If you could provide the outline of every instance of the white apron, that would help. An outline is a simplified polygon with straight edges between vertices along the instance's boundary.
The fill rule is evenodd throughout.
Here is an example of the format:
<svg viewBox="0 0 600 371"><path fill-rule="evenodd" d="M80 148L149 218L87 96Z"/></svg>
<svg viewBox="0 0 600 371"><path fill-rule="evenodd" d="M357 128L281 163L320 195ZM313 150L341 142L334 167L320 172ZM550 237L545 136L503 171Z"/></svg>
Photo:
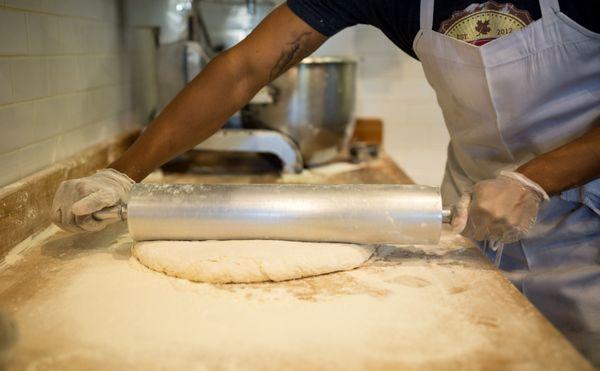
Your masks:
<svg viewBox="0 0 600 371"><path fill-rule="evenodd" d="M494 40L482 46L475 46L432 30L434 0L421 0L421 29L414 41L413 47L423 66L428 81L436 92L451 138L442 192L446 206L452 204L477 181L493 178L503 169L513 170L532 159L579 137L592 128L594 120L600 116L600 35L587 30L560 12L558 0L540 0L542 18L521 30ZM542 205L535 228L520 242L505 245L500 266L517 287L584 353L596 364L600 366L600 178L584 186L567 191ZM494 251L487 254L493 259Z"/></svg>

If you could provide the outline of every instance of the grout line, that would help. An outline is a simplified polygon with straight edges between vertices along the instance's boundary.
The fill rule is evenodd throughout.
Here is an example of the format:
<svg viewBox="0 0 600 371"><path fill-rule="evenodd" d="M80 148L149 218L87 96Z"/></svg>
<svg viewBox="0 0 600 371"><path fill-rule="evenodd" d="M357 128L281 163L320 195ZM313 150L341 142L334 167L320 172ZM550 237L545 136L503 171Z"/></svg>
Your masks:
<svg viewBox="0 0 600 371"><path fill-rule="evenodd" d="M59 13L52 13L44 11L25 9L12 6L4 5L0 5L0 10L16 11L17 12L38 14L55 16L60 17L72 19L77 19L91 21L97 23L102 23L107 24L116 25L120 24L118 20L112 21L103 20L99 18L95 18L83 16L77 16Z"/></svg>
<svg viewBox="0 0 600 371"><path fill-rule="evenodd" d="M130 85L128 81L124 83L117 83L101 85L96 87L91 88L82 90L79 90L67 93L61 93L53 95L44 96L44 97L18 101L2 104L0 104L0 109L13 105L29 103L40 101L46 99L50 99L72 95L90 92L110 87L125 86Z"/></svg>
<svg viewBox="0 0 600 371"><path fill-rule="evenodd" d="M31 38L29 20L29 18L26 13L25 16L25 22L27 38L27 50L28 54L30 54L31 48Z"/></svg>
<svg viewBox="0 0 600 371"><path fill-rule="evenodd" d="M109 118L113 117L117 117L122 114L129 112L132 112L132 110L127 110L123 111L119 111L102 117L89 123L83 124L66 131L60 133L53 136L32 142L26 145L10 151L2 153L0 153L0 157L2 156L14 154L20 151L28 149L36 145L52 140L56 140L65 135L87 127L92 127L98 123Z"/></svg>
<svg viewBox="0 0 600 371"><path fill-rule="evenodd" d="M0 58L29 58L50 57L84 57L88 56L93 57L119 56L128 54L125 52L116 52L114 53L77 53L55 54L8 54L4 55L0 54Z"/></svg>

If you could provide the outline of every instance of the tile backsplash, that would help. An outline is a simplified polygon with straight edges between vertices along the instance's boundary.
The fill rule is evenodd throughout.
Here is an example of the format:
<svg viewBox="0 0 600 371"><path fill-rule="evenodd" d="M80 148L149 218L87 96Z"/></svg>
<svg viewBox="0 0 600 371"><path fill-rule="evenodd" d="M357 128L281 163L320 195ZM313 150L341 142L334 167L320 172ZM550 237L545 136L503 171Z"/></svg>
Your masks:
<svg viewBox="0 0 600 371"><path fill-rule="evenodd" d="M145 83L133 79L152 81L153 77L130 73L137 68L131 63L150 63L152 50L140 50L153 48L151 29L130 29L123 26L118 0L0 0L0 187L13 182L92 145L140 125L147 120L151 107L136 104L135 89L144 91ZM152 74L152 68L140 68Z"/></svg>

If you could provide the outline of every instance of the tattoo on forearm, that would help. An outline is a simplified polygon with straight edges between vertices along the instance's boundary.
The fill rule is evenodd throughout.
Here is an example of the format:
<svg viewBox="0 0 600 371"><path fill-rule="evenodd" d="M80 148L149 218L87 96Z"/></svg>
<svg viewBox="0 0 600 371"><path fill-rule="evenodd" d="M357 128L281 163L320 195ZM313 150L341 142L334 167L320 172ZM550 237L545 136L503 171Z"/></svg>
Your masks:
<svg viewBox="0 0 600 371"><path fill-rule="evenodd" d="M270 72L269 80L272 81L292 66L298 53L301 48L303 39L304 39L310 35L310 32L304 32L295 39L287 44L282 52L280 57L275 65Z"/></svg>

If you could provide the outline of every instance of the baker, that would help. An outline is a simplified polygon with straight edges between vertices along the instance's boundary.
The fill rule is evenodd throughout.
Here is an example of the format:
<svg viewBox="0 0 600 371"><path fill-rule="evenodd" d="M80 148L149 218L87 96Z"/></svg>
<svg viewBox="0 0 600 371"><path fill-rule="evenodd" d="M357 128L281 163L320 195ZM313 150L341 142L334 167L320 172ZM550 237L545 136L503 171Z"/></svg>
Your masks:
<svg viewBox="0 0 600 371"><path fill-rule="evenodd" d="M130 187L160 165L211 136L261 88L317 49L329 37L349 26L361 23L376 26L402 50L421 61L429 84L435 89L451 139L442 191L445 205L455 205L454 229L478 241L490 259L495 259L512 282L592 361L600 365L600 118L600 3L596 0L522 0L481 2L474 0L291 0L275 9L244 41L219 55L167 106L142 135L117 161L95 175L62 183L54 198L52 220L66 230L77 232L102 230L106 223L92 218L91 213L126 200Z"/></svg>

